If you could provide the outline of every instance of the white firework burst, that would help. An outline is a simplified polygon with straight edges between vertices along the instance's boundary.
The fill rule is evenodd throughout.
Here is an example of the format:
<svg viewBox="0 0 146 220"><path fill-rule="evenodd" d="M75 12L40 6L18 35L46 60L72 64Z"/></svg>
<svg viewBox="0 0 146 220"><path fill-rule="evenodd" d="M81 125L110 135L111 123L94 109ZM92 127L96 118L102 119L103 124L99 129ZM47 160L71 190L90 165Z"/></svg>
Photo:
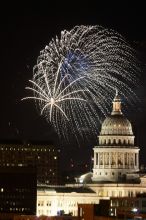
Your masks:
<svg viewBox="0 0 146 220"><path fill-rule="evenodd" d="M56 90L56 82L57 78L55 79L55 83L53 91L51 89L49 85L49 80L48 82L47 77L45 73L44 75L44 82L46 87L42 89L42 85L31 80L29 80L35 88L30 87L26 87L26 89L33 91L35 95L31 97L26 97L21 100L30 99L38 100L40 102L41 106L41 115L43 115L43 114L46 109L49 110L49 121L51 122L52 120L54 109L55 108L62 113L63 117L64 116L68 121L69 119L64 109L61 107L63 102L70 100L81 101L87 101L87 100L80 97L79 93L84 92L87 90L82 90L80 89L69 92L67 92L69 88L69 87L73 87L73 83L74 84L78 81L84 77L81 77L73 81L62 90L61 89L61 85L65 79L65 76L60 82Z"/></svg>
<svg viewBox="0 0 146 220"><path fill-rule="evenodd" d="M40 109L40 113L45 116L48 121L52 123L59 135L67 138L69 131L78 139L78 135L84 137L84 130L88 130L91 133L96 134L101 115L109 113L111 102L115 93L116 87L119 91L119 94L128 102L134 103L136 95L133 91L133 87L137 85L139 69L134 51L128 44L120 34L116 33L112 30L108 30L100 26L76 26L70 31L62 31L60 38L52 39L48 45L41 52L33 71L33 80L30 80L32 87L25 87L33 92L35 96L23 98L26 99L35 99Z"/></svg>

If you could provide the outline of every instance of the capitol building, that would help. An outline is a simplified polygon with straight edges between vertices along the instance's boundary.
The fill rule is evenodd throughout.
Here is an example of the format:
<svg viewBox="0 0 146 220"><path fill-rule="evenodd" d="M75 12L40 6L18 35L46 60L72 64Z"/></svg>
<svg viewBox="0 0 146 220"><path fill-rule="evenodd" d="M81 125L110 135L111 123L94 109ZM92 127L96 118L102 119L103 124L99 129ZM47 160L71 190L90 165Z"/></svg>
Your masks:
<svg viewBox="0 0 146 220"><path fill-rule="evenodd" d="M107 117L105 119L102 124L101 129L99 136L99 145L93 147L94 155L93 172L86 173L76 178L76 184L71 184L63 186L38 186L37 195L37 215L57 215L62 209L66 213L71 213L76 217L78 210L78 204L98 204L101 199L106 199L108 200L112 197L136 197L137 194L146 193L146 176L139 173L139 152L140 150L138 146L135 146L134 139L135 137L132 130L132 126L129 120L122 114L121 100L117 92L113 101L113 106L111 114Z"/></svg>
<svg viewBox="0 0 146 220"><path fill-rule="evenodd" d="M122 114L121 107L121 101L117 93L113 101L113 109L111 115L106 118L102 124L101 131L99 137L99 146L94 146L94 159L93 176L92 178L93 182L98 181L121 182L132 178L132 179L136 180L138 176L136 174L139 170L139 147L134 145L134 137L131 124L127 118Z"/></svg>

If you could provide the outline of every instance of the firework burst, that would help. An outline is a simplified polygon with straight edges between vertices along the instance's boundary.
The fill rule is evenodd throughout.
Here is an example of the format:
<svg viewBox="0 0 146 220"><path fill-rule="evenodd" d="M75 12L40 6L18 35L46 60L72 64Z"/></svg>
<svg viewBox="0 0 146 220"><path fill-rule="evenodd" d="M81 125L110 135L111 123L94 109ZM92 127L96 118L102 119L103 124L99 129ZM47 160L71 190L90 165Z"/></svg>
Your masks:
<svg viewBox="0 0 146 220"><path fill-rule="evenodd" d="M41 51L33 70L33 79L29 81L33 87L26 87L26 89L33 91L33 96L24 98L25 99L35 99L37 105L39 106L40 112L51 123L52 123L59 136L67 138L70 131L77 139L80 136L84 137L87 130L91 133L96 134L101 116L109 113L111 102L115 93L116 87L119 91L119 94L126 100L134 103L136 97L132 89L137 83L139 69L138 68L134 50L129 46L121 35L111 30L108 30L100 26L76 26L70 31L62 31L60 38L52 39L48 45Z"/></svg>

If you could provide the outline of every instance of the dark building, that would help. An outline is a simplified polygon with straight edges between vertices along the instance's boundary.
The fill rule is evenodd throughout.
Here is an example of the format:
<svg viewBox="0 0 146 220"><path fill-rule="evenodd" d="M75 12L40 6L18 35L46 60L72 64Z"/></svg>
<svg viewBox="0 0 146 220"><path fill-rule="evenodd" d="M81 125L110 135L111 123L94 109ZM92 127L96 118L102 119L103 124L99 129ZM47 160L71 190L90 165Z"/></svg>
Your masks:
<svg viewBox="0 0 146 220"><path fill-rule="evenodd" d="M0 213L19 213L29 215L35 215L36 213L36 207L37 187L36 171L34 168L22 167L6 167L4 168L0 168Z"/></svg>
<svg viewBox="0 0 146 220"><path fill-rule="evenodd" d="M58 184L60 179L59 174L59 152L61 152L52 145L45 144L25 143L20 143L14 144L8 143L6 144L0 144L0 167L35 167L37 170L37 179L38 183L53 184Z"/></svg>
<svg viewBox="0 0 146 220"><path fill-rule="evenodd" d="M89 220L97 220L97 219L99 220L101 216L101 219L103 220L107 218L105 217L109 217L109 210L110 204L110 200L106 200L102 199L104 200L100 200L99 204L78 204L78 216L82 219L87 220L91 219Z"/></svg>
<svg viewBox="0 0 146 220"><path fill-rule="evenodd" d="M137 197L111 197L110 200L110 216L115 216L119 218L127 219L128 218L134 218L134 216L144 217L142 218L146 219L146 194L144 193L140 193L135 196Z"/></svg>

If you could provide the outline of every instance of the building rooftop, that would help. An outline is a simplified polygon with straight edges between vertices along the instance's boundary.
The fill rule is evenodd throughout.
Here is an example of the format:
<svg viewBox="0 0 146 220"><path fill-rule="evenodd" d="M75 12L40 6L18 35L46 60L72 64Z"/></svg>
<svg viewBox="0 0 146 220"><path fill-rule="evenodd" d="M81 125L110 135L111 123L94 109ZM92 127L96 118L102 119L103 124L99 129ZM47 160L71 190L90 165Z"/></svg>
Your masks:
<svg viewBox="0 0 146 220"><path fill-rule="evenodd" d="M41 191L41 190L46 191L53 191L59 193L74 193L72 192L79 193L95 193L93 190L87 187L83 186L77 186L73 187L72 185L72 187L68 186L56 186L42 185L38 185L37 189Z"/></svg>

